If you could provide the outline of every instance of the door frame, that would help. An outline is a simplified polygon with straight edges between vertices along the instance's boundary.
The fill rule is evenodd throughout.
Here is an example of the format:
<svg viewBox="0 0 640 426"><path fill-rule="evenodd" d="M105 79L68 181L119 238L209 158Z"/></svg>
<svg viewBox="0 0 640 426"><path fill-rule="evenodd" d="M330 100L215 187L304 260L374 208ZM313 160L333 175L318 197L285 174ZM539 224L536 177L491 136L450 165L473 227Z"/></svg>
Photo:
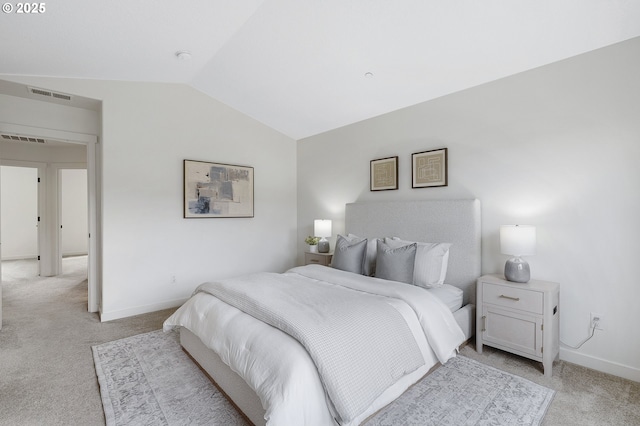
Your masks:
<svg viewBox="0 0 640 426"><path fill-rule="evenodd" d="M88 186L88 210L89 214L88 223L89 227L88 262L88 312L97 312L101 311L102 297L102 285L99 273L102 263L101 254L99 249L101 238L99 222L100 218L99 213L100 198L99 185L100 178L99 174L100 152L97 135L72 132L7 123L0 122L0 132L5 132L56 140L62 142L86 145L86 162ZM51 244L55 253L58 244L59 232L53 233L55 241ZM52 217L48 223L57 223L57 217ZM58 262L51 262L55 273L57 268ZM50 216L57 216L55 209ZM51 173L52 166L47 174ZM2 321L0 316L0 327Z"/></svg>

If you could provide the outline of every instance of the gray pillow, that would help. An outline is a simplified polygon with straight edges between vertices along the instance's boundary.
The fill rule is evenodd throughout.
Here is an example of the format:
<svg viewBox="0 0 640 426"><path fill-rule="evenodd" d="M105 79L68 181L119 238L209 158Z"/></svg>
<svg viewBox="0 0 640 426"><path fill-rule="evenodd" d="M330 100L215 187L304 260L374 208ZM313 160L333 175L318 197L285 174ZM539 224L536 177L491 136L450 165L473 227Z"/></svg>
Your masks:
<svg viewBox="0 0 640 426"><path fill-rule="evenodd" d="M372 238L368 239L366 252L365 257L364 266L364 270L363 274L369 276L375 276L375 270L377 247L377 238ZM352 243L365 239L364 237L359 237L353 234L349 234L345 237Z"/></svg>
<svg viewBox="0 0 640 426"><path fill-rule="evenodd" d="M441 287L444 283L448 267L450 243L430 243L416 242L417 246L414 267L414 273L413 284L421 287L428 288ZM393 238L385 238L384 242L392 248L395 248L413 243L410 241L405 241L393 236Z"/></svg>
<svg viewBox="0 0 640 426"><path fill-rule="evenodd" d="M364 270L364 265L367 246L367 240L365 239L358 241L350 241L342 235L338 235L331 266L334 268L359 274L363 274Z"/></svg>
<svg viewBox="0 0 640 426"><path fill-rule="evenodd" d="M413 280L415 256L417 248L417 243L410 244L395 248L392 248L383 241L378 239L377 249L376 272L376 277L379 278L412 284Z"/></svg>

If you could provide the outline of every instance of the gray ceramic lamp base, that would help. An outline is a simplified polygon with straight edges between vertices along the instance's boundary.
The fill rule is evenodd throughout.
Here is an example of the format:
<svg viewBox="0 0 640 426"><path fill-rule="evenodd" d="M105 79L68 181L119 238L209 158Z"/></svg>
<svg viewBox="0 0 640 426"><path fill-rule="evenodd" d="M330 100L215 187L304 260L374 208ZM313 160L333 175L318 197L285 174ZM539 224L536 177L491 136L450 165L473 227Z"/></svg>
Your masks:
<svg viewBox="0 0 640 426"><path fill-rule="evenodd" d="M329 253L330 249L330 245L329 241L325 239L321 239L318 243L318 252L321 253Z"/></svg>
<svg viewBox="0 0 640 426"><path fill-rule="evenodd" d="M505 265L505 269L504 273L506 280L513 282L522 283L527 283L530 279L530 268L528 263L520 258L516 257L508 260Z"/></svg>

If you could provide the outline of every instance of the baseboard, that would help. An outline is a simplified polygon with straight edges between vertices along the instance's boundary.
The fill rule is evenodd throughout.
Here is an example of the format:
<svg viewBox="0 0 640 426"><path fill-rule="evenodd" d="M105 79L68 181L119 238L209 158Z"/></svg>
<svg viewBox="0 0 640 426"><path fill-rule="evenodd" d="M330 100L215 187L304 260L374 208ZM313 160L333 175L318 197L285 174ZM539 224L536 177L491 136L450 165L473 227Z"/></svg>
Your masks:
<svg viewBox="0 0 640 426"><path fill-rule="evenodd" d="M22 255L18 256L5 256L1 258L1 261L22 260L35 260L37 259L37 255Z"/></svg>
<svg viewBox="0 0 640 426"><path fill-rule="evenodd" d="M105 322L128 317L149 313L171 308L176 308L185 303L189 299L176 299L178 300L173 300L150 305L140 306L121 310L106 312L101 311L100 316L101 322Z"/></svg>
<svg viewBox="0 0 640 426"><path fill-rule="evenodd" d="M80 251L82 252L67 252L63 253L62 257L65 258L70 257L85 256L89 254L85 251Z"/></svg>
<svg viewBox="0 0 640 426"><path fill-rule="evenodd" d="M37 259L37 255L22 255L18 256L4 256L0 259L3 261L16 260L33 260ZM73 252L63 253L62 257L65 258L70 257L85 256L89 254L85 251L83 252Z"/></svg>
<svg viewBox="0 0 640 426"><path fill-rule="evenodd" d="M610 361L576 352L570 349L560 348L560 359L585 367L602 372L624 378L633 381L640 382L640 369L628 366Z"/></svg>

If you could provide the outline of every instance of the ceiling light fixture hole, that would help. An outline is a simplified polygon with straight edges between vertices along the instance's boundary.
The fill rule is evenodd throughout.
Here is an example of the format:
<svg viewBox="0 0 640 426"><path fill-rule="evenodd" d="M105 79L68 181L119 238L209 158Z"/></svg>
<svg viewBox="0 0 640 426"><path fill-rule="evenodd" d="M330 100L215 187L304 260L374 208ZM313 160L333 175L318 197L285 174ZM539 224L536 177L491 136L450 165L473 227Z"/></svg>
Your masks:
<svg viewBox="0 0 640 426"><path fill-rule="evenodd" d="M190 52L186 51L178 51L177 53L176 51L176 56L179 60L186 61L190 60L191 59L191 55Z"/></svg>

